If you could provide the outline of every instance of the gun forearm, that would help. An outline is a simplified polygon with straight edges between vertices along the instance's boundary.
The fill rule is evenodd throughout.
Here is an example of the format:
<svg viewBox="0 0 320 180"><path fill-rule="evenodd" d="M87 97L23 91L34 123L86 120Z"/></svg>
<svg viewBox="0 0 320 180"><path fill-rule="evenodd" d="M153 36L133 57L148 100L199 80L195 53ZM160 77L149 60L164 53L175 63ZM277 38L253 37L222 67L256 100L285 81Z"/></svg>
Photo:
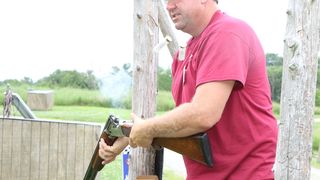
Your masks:
<svg viewBox="0 0 320 180"><path fill-rule="evenodd" d="M91 159L90 163L88 167L85 175L84 180L94 180L97 174L104 166L102 163L103 159L99 156L99 142L100 141L98 141ZM102 138L109 146L112 146L114 142L115 142L117 138L116 137L110 138L108 136L105 132L102 132L100 136L99 140Z"/></svg>

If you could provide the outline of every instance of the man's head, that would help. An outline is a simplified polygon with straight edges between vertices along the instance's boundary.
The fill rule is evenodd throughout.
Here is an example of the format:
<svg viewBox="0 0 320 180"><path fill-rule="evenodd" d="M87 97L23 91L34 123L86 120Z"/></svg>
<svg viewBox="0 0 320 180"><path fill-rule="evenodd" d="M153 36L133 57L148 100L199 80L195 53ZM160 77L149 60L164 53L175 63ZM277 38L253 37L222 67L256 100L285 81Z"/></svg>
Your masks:
<svg viewBox="0 0 320 180"><path fill-rule="evenodd" d="M176 28L177 29L187 33L193 36L196 36L200 34L207 25L209 22L211 18L214 13L218 8L216 2L219 0L168 0L167 3L167 9L170 16Z"/></svg>

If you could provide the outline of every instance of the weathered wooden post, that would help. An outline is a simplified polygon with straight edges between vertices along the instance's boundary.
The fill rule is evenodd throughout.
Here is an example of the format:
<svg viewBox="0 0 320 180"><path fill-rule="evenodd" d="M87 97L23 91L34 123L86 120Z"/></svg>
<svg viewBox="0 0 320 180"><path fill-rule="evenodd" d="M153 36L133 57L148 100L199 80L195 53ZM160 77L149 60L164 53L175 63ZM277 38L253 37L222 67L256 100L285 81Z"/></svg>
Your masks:
<svg viewBox="0 0 320 180"><path fill-rule="evenodd" d="M173 57L176 52L177 52L179 45L176 37L171 26L169 18L166 12L166 11L163 0L159 0L159 22L161 31L164 37L165 36L169 35L172 40L169 44L168 42L168 48L172 57Z"/></svg>
<svg viewBox="0 0 320 180"><path fill-rule="evenodd" d="M134 0L134 49L133 72L133 87L132 108L134 113L143 118L151 117L155 115L156 107L157 79L157 72L158 58L157 54L153 52L153 47L158 43L159 39L158 9L158 0L147 1L143 0ZM131 156L129 168L129 179L135 180L137 176L148 175L154 174L154 165L155 153L154 149L134 148L136 149L131 149Z"/></svg>
<svg viewBox="0 0 320 180"><path fill-rule="evenodd" d="M275 167L275 178L280 180L291 179L310 179L310 174L312 151L312 129L315 99L317 72L317 57L319 49L320 17L319 11L320 4L320 0L290 0L287 12L287 27L286 36L284 40L284 56L281 98L281 118L279 126L279 136L277 150L277 155Z"/></svg>

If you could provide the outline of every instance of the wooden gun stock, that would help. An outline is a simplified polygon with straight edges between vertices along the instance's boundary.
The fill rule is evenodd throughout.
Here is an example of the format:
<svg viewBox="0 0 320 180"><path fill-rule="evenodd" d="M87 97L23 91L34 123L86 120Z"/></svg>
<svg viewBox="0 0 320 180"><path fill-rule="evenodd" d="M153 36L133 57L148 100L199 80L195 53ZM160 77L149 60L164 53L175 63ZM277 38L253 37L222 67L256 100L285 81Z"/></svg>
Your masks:
<svg viewBox="0 0 320 180"><path fill-rule="evenodd" d="M185 156L198 162L206 165L212 168L213 164L210 145L208 137L206 133L200 133L202 134L193 135L188 137L174 138L156 138L154 139L152 144L166 148Z"/></svg>
<svg viewBox="0 0 320 180"><path fill-rule="evenodd" d="M166 148L185 156L198 162L206 165L212 168L213 164L210 143L208 137L206 133L200 133L192 136L177 138L155 138L152 143L152 145ZM98 142L85 175L84 180L94 180L97 174L104 166L102 164L102 160L99 155L99 142ZM109 127L113 122L109 123L114 118L109 118L104 128L104 130L101 134L99 140L103 138L106 143L111 147L118 137L114 135L111 131L105 131L111 128ZM131 129L130 127L116 126L116 128L121 129L123 136L129 136ZM106 132L111 132L109 133Z"/></svg>

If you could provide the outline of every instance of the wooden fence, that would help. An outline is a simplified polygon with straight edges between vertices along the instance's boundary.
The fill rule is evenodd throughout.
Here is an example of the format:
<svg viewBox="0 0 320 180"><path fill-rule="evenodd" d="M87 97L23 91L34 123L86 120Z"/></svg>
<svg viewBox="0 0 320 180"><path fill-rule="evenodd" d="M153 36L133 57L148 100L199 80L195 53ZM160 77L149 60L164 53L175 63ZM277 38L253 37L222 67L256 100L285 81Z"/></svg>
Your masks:
<svg viewBox="0 0 320 180"><path fill-rule="evenodd" d="M7 180L11 179L36 180L56 179L63 180L74 180L83 179L86 170L99 137L102 126L100 124L58 121L10 118L0 118L0 179Z"/></svg>

